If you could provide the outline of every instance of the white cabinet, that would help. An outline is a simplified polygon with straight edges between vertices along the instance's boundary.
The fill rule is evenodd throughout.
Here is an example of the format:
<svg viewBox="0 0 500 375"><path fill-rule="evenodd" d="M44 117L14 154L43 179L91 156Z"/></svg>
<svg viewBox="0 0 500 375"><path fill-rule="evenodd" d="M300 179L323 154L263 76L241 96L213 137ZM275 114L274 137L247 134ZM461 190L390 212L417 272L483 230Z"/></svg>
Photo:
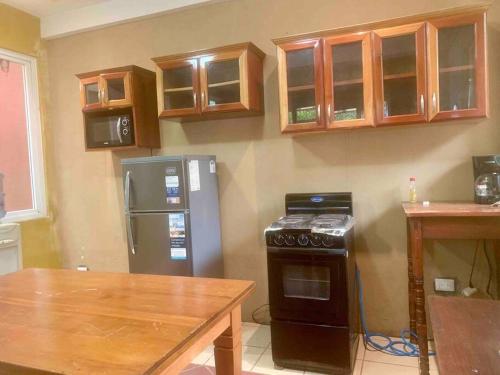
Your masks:
<svg viewBox="0 0 500 375"><path fill-rule="evenodd" d="M9 223L5 224L0 224L0 275L18 271L18 270L22 269L22 252L21 248L20 225L15 223Z"/></svg>

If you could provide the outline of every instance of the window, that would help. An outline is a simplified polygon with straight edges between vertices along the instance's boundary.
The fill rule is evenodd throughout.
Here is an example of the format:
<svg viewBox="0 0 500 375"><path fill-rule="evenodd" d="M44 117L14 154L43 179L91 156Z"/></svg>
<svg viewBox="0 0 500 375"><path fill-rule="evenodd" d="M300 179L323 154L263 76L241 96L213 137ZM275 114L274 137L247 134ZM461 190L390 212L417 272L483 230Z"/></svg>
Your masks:
<svg viewBox="0 0 500 375"><path fill-rule="evenodd" d="M0 49L0 173L4 174L3 187L5 195L5 207L7 214L2 221L20 221L38 218L46 216L46 204L40 117L36 58Z"/></svg>

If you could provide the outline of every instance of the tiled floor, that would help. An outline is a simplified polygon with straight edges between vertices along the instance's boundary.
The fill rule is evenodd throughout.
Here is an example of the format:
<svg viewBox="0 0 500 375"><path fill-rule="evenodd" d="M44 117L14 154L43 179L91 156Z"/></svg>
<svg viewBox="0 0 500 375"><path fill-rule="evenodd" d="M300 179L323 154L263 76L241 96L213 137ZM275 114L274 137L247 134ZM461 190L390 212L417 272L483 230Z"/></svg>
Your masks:
<svg viewBox="0 0 500 375"><path fill-rule="evenodd" d="M307 375L315 373L284 369L280 370L275 369L271 353L271 334L269 327L253 323L243 323L243 332L242 336L243 346L243 371L249 371L261 374L277 375L300 374ZM354 375L418 375L418 359L411 357L399 357L393 356L376 351L365 350L361 339L359 343ZM215 366L213 350L213 345L209 345L193 362L195 365ZM435 358L431 356L430 361L431 375L438 375ZM185 375L190 375L191 370L185 370Z"/></svg>
<svg viewBox="0 0 500 375"><path fill-rule="evenodd" d="M314 373L284 369L280 370L275 369L272 359L271 350L271 339L269 326L265 326L252 323L243 323L242 343L243 345L243 371L249 371L261 374L279 375L298 374L308 375ZM358 348L356 364L353 375L419 375L417 358L407 357L398 357L389 355L375 351L365 350L361 339ZM213 344L204 350L192 363L199 365L214 366ZM431 356L430 363L430 375L438 375L435 359ZM191 371L185 369L185 375L189 375Z"/></svg>

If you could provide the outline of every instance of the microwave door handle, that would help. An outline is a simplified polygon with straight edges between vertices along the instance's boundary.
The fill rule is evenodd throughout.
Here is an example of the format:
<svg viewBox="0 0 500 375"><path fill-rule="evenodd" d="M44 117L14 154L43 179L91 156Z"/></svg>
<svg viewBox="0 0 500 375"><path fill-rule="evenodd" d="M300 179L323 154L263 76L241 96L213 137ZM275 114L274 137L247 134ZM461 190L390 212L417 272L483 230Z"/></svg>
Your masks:
<svg viewBox="0 0 500 375"><path fill-rule="evenodd" d="M130 248L133 255L136 255L132 229L130 210L130 190L131 178L130 180L131 172L127 171L125 179L125 206L126 226L127 236Z"/></svg>
<svg viewBox="0 0 500 375"><path fill-rule="evenodd" d="M116 125L116 129L118 137L120 144L123 144L123 142L121 134L121 117L118 117L117 123Z"/></svg>

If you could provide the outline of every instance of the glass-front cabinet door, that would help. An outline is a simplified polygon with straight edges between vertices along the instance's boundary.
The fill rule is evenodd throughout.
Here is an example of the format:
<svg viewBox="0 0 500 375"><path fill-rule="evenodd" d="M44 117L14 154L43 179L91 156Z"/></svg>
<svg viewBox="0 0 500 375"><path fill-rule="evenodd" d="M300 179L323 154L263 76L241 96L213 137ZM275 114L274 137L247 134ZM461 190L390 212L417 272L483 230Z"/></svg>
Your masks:
<svg viewBox="0 0 500 375"><path fill-rule="evenodd" d="M426 90L425 27L424 22L378 30L374 31L374 54L375 58L374 71L375 112L377 124L396 124L422 122L427 120Z"/></svg>
<svg viewBox="0 0 500 375"><path fill-rule="evenodd" d="M115 73L110 73L102 74L100 78L102 89L102 103L104 107L130 106L132 104L131 91L131 76L129 72L119 72Z"/></svg>
<svg viewBox="0 0 500 375"><path fill-rule="evenodd" d="M287 43L278 46L278 51L280 107L281 128L282 132L312 130L324 127L323 116L323 80L322 47L319 39Z"/></svg>
<svg viewBox="0 0 500 375"><path fill-rule="evenodd" d="M443 120L452 118L485 116L487 112L487 80L485 34L486 15L483 13L474 15L448 17L430 21L428 26L429 76L430 120Z"/></svg>
<svg viewBox="0 0 500 375"><path fill-rule="evenodd" d="M367 126L374 126L372 106L373 108L371 41L371 34L367 32L330 37L324 40L324 71L326 118L328 128L335 128Z"/></svg>
<svg viewBox="0 0 500 375"><path fill-rule="evenodd" d="M229 111L249 108L248 99L247 54L247 50L235 50L237 51L220 52L200 58L200 75L201 97L201 104L202 112L225 111Z"/></svg>
<svg viewBox="0 0 500 375"><path fill-rule="evenodd" d="M200 113L200 108L198 94L199 87L198 72L198 59L194 58L193 59L163 62L158 65L162 72L159 76L160 81L157 85L162 88L159 96L160 108L160 116L179 116Z"/></svg>
<svg viewBox="0 0 500 375"><path fill-rule="evenodd" d="M101 89L99 76L93 77L80 79L80 97L81 105L83 110L89 110L101 108L102 104L101 97Z"/></svg>

